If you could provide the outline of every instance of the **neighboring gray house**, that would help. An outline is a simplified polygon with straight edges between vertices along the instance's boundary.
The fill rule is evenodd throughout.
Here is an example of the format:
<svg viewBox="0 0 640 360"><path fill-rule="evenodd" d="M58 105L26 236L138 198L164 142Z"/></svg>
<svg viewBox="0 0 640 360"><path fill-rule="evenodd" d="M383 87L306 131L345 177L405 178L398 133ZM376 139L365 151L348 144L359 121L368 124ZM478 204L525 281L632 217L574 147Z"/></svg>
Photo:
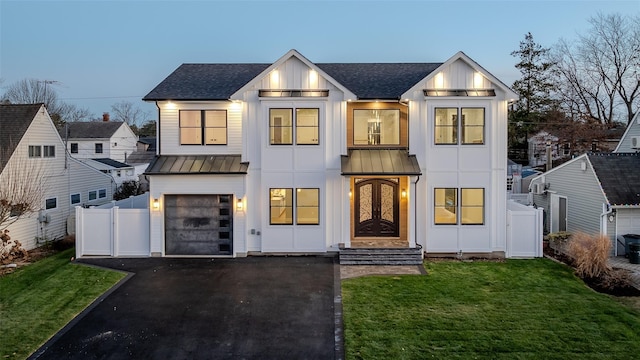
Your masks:
<svg viewBox="0 0 640 360"><path fill-rule="evenodd" d="M586 153L532 179L529 189L533 194L534 206L545 208L545 231L550 232L565 231L607 235L615 246L617 236L632 233L640 233L640 153ZM619 245L612 248L613 255L623 254L624 248Z"/></svg>
<svg viewBox="0 0 640 360"><path fill-rule="evenodd" d="M632 153L640 151L640 110L634 117L630 123L627 127L618 144L614 151L614 152L619 153Z"/></svg>

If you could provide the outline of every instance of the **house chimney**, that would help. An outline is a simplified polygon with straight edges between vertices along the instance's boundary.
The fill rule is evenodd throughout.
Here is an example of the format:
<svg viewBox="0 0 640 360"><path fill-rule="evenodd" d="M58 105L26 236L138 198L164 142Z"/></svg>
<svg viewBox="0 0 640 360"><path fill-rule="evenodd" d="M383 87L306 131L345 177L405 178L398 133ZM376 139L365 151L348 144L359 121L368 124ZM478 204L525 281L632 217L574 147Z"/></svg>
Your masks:
<svg viewBox="0 0 640 360"><path fill-rule="evenodd" d="M103 122L109 122L110 118L109 114L108 112L104 112L103 115Z"/></svg>

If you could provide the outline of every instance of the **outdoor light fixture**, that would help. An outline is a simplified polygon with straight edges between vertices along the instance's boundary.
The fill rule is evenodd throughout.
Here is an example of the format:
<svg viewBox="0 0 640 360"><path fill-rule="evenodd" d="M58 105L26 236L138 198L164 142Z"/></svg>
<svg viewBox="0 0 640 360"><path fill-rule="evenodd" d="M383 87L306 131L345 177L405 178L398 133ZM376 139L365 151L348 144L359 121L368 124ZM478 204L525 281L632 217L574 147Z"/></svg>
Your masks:
<svg viewBox="0 0 640 360"><path fill-rule="evenodd" d="M153 208L157 210L158 208L159 210L159 199L155 198L153 200Z"/></svg>
<svg viewBox="0 0 640 360"><path fill-rule="evenodd" d="M238 198L236 204L236 210L239 211L243 211L244 209L243 199L242 198Z"/></svg>
<svg viewBox="0 0 640 360"><path fill-rule="evenodd" d="M407 194L406 190L404 189L402 189L401 194L402 198L406 198Z"/></svg>
<svg viewBox="0 0 640 360"><path fill-rule="evenodd" d="M348 194L350 199L352 196L352 191L350 190Z"/></svg>

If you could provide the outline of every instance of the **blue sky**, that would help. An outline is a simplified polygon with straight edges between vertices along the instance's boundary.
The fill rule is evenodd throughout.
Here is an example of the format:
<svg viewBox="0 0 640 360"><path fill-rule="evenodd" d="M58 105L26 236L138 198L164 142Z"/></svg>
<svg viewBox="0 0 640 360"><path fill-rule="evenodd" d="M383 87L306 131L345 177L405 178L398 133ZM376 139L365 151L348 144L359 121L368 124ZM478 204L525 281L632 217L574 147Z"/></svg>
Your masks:
<svg viewBox="0 0 640 360"><path fill-rule="evenodd" d="M114 103L125 100L134 103L150 113L150 119L157 116L154 105L139 100L182 63L252 62L272 63L293 47L313 62L442 62L461 50L509 86L520 76L514 66L517 60L509 54L518 48L526 33L531 31L537 43L549 48L561 38L571 40L589 28L588 19L599 13L640 14L640 0L580 1L216 1L0 1L0 93L13 82L26 78L57 81L55 88L62 99L79 107L86 107L98 117Z"/></svg>

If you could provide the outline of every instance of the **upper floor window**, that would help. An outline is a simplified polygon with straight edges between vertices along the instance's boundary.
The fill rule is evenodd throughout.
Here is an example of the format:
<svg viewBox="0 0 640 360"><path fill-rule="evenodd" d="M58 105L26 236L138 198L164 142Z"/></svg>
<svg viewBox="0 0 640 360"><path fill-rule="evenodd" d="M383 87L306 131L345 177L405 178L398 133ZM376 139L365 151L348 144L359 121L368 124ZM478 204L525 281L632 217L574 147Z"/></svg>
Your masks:
<svg viewBox="0 0 640 360"><path fill-rule="evenodd" d="M44 153L44 157L55 157L55 146L49 145L45 145L44 147L43 145Z"/></svg>
<svg viewBox="0 0 640 360"><path fill-rule="evenodd" d="M103 152L103 144L101 143L95 143L94 149L96 154L102 154Z"/></svg>
<svg viewBox="0 0 640 360"><path fill-rule="evenodd" d="M40 157L42 156L41 151L41 146L37 145L36 146L32 145L29 145L28 148L28 157L31 158L35 158Z"/></svg>
<svg viewBox="0 0 640 360"><path fill-rule="evenodd" d="M70 152L76 154L78 153L78 143L71 143L70 146Z"/></svg>
<svg viewBox="0 0 640 360"><path fill-rule="evenodd" d="M435 127L434 131L435 135L435 144L441 145L446 144L454 145L460 143L464 145L471 144L484 144L485 112L485 108L435 108ZM461 134L460 139L458 133L459 129Z"/></svg>
<svg viewBox="0 0 640 360"><path fill-rule="evenodd" d="M292 145L295 131L295 141L296 145L319 145L319 109L315 108L271 108L269 111L269 133L271 145Z"/></svg>
<svg viewBox="0 0 640 360"><path fill-rule="evenodd" d="M227 114L226 110L181 110L179 122L180 132L180 145L227 145Z"/></svg>
<svg viewBox="0 0 640 360"><path fill-rule="evenodd" d="M396 109L355 109L353 115L353 142L354 146L363 145L400 145L400 110Z"/></svg>

